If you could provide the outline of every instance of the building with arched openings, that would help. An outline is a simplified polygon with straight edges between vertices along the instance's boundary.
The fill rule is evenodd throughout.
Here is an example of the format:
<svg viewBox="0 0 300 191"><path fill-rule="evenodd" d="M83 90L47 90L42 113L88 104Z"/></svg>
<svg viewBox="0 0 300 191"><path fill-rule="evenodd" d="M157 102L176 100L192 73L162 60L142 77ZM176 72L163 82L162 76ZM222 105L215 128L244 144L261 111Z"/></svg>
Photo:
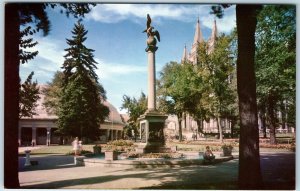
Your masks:
<svg viewBox="0 0 300 191"><path fill-rule="evenodd" d="M35 145L63 144L72 141L65 138L64 139L60 136L55 133L57 129L56 121L59 118L55 115L47 112L43 105L45 95L39 94L40 98L37 103L38 104L34 111L38 114L28 117L23 117L19 119L18 136L18 141L20 146ZM109 116L105 119L104 123L100 124L100 135L99 140L104 143L108 141L113 140L122 139L123 129L125 125L121 118L120 114L114 106L107 101L104 101L104 105L105 105L109 108L110 112ZM44 85L40 85L40 91L47 86Z"/></svg>

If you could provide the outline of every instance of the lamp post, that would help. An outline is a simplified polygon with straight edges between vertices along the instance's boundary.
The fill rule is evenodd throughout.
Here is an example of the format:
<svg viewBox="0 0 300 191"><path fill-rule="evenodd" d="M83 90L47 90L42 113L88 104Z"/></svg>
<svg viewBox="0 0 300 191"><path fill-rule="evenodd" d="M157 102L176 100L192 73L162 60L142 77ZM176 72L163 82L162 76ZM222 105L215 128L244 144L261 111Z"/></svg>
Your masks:
<svg viewBox="0 0 300 191"><path fill-rule="evenodd" d="M47 132L47 146L51 145L50 144L50 140L49 142L50 137L50 133L48 129Z"/></svg>

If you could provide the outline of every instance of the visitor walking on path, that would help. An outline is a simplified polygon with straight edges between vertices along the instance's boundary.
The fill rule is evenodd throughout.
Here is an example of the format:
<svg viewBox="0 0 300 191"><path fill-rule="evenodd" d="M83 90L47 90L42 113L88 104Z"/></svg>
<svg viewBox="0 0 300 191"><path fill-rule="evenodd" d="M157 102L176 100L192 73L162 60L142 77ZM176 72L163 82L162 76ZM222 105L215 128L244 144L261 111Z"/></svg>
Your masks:
<svg viewBox="0 0 300 191"><path fill-rule="evenodd" d="M79 155L79 150L80 150L79 146L80 148L78 137L76 137L74 141L72 143L73 148L75 156Z"/></svg>

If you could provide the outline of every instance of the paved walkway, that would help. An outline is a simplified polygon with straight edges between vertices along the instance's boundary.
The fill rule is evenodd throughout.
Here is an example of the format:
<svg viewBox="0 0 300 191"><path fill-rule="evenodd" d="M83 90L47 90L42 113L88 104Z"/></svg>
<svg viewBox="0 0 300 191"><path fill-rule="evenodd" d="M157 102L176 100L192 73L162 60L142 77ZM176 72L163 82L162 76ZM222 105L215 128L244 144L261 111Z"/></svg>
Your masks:
<svg viewBox="0 0 300 191"><path fill-rule="evenodd" d="M111 168L103 167L76 167L73 163L73 157L69 156L52 156L42 157L35 156L31 159L39 161L39 165L24 168L24 158L20 157L20 168L19 179L22 188L38 188L91 189L237 189L238 169L238 159L233 160L219 164L204 166L193 166L170 168L138 169L134 169L126 167ZM286 152L284 153L265 153L261 154L261 158L263 177L267 189L295 189L295 153Z"/></svg>

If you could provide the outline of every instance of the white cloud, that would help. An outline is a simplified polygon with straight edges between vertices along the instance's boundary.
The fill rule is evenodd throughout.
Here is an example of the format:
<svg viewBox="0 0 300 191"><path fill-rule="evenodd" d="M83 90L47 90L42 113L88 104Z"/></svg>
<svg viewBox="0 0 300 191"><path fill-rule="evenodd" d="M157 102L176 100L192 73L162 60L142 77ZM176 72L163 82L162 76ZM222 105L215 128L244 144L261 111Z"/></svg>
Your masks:
<svg viewBox="0 0 300 191"><path fill-rule="evenodd" d="M140 4L101 4L93 8L90 14L86 15L88 19L92 19L96 21L108 23L115 23L126 19L130 19L135 21L138 18L143 18L143 22L146 17L146 14L149 13L152 19L158 18L159 19L160 17L165 18L184 21L186 22L191 21L190 15L193 15L193 21L196 15L201 14L207 14L210 10L206 8L210 5L197 5L199 6L191 5L182 5L160 4L154 4L150 5Z"/></svg>
<svg viewBox="0 0 300 191"><path fill-rule="evenodd" d="M199 16L201 25L211 29L213 25L214 15L210 14L211 8L210 10L211 5L203 5L187 4L183 5L161 4L121 4L100 4L92 9L91 13L87 15L87 19L91 19L99 22L110 23L116 23L125 20L130 20L134 22L139 22L142 24L144 24L147 12L149 13L152 19L156 24L160 24L163 18L176 20L184 22L195 22L195 18ZM224 17L221 19L217 19L218 31L227 33L231 31L236 25L235 20L235 6L233 6L224 10Z"/></svg>
<svg viewBox="0 0 300 191"><path fill-rule="evenodd" d="M55 71L60 70L61 65L64 61L64 57L63 57L65 53L62 47L64 46L61 42L55 39L49 37L45 38L40 38L42 37L35 36L34 39L39 42L38 43L37 45L32 48L26 50L30 51L34 51L38 50L39 52L36 58L35 58L27 63L21 65L20 68L20 75L23 81L27 77L29 72L34 71L35 73L33 77L37 79L39 83L44 83L52 78Z"/></svg>
<svg viewBox="0 0 300 191"><path fill-rule="evenodd" d="M62 47L64 46L61 42L55 39L49 37L45 38L35 37L35 38L38 43L37 45L32 48L25 50L32 51L37 51L39 52L36 58L31 61L27 64L24 64L23 68L27 68L33 66L34 64L38 64L36 66L48 71L57 71L60 66L61 68L63 61L64 63L64 57L63 57L66 53ZM38 62L44 62L42 63L36 63Z"/></svg>
<svg viewBox="0 0 300 191"><path fill-rule="evenodd" d="M232 6L231 8L225 9L223 18L217 20L214 15L210 14L203 17L200 17L200 23L204 26L211 29L213 25L214 19L216 19L217 25L217 28L218 32L222 32L227 33L231 31L236 25L236 19L235 10L235 6Z"/></svg>
<svg viewBox="0 0 300 191"><path fill-rule="evenodd" d="M95 61L97 61L99 63L97 71L96 71L98 75L101 80L104 79L106 80L109 79L113 81L115 79L120 79L119 76L122 75L133 75L137 73L146 72L147 68L145 66L129 65L120 64L112 63L107 63L102 60L98 58L96 58Z"/></svg>

